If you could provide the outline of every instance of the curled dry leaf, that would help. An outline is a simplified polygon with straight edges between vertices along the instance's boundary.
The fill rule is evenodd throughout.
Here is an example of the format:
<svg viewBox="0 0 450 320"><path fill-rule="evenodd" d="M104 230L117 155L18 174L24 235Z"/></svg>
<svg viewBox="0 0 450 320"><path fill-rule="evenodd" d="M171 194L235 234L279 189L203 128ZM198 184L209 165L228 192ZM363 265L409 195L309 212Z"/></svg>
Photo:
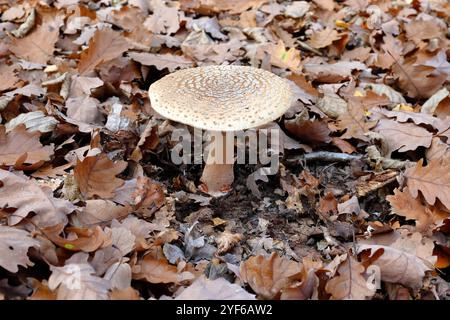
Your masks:
<svg viewBox="0 0 450 320"><path fill-rule="evenodd" d="M100 226L96 226L92 229L84 228L79 228L71 227L66 229L67 232L71 232L71 236L75 236L75 239L67 239L60 236L64 229L64 224L59 224L50 227L42 228L42 231L48 239L57 245L68 250L75 251L93 252L103 246L107 246L110 241L110 237L105 233L103 231Z"/></svg>
<svg viewBox="0 0 450 320"><path fill-rule="evenodd" d="M34 169L42 165L45 161L49 161L51 156L53 155L53 145L49 146L42 146L39 140L40 134L39 132L28 132L24 124L20 124L7 134L5 126L0 125L0 166L20 166L23 164L33 165Z"/></svg>
<svg viewBox="0 0 450 320"><path fill-rule="evenodd" d="M174 300L255 300L255 296L246 291L237 284L233 284L223 278L218 278L214 280L207 279L206 277L202 276L195 281L180 294Z"/></svg>
<svg viewBox="0 0 450 320"><path fill-rule="evenodd" d="M40 227L52 226L61 223L65 225L68 220L66 216L75 210L75 206L68 201L54 197L50 188L46 187L41 187L32 180L17 175L11 172L0 169L0 208L16 208L13 214L9 216L9 224L14 225L18 223L28 216L30 212L34 212L35 216L31 220Z"/></svg>
<svg viewBox="0 0 450 320"><path fill-rule="evenodd" d="M127 167L127 163L124 161L119 161L115 163L108 158L106 154L101 153L95 156L86 157L83 161L77 160L77 164L74 169L74 177L83 196L90 199L96 195L100 197L108 199L114 197L114 191L119 187L123 185L124 181L115 177Z"/></svg>
<svg viewBox="0 0 450 320"><path fill-rule="evenodd" d="M150 254L147 254L144 258L139 265L135 266L134 270L133 279L144 279L151 283L174 283L178 284L183 281L190 280L194 278L193 274L187 271L179 272L176 266L170 265L166 259L162 258L154 257Z"/></svg>
<svg viewBox="0 0 450 320"><path fill-rule="evenodd" d="M136 188L131 196L133 203L134 207L146 215L150 215L164 205L165 201L164 190L162 184L155 181L146 177L138 177L136 183Z"/></svg>
<svg viewBox="0 0 450 320"><path fill-rule="evenodd" d="M272 299L279 295L282 289L289 286L294 280L299 280L301 276L302 267L300 263L282 258L275 253L272 253L270 257L265 257L261 255L251 257L247 260L241 263L240 270L241 280L249 284L252 289L260 296L266 299Z"/></svg>
<svg viewBox="0 0 450 320"><path fill-rule="evenodd" d="M370 250L372 256L382 254L372 263L379 267L381 272L381 280L388 282L401 284L413 288L420 288L422 285L422 280L426 271L430 270L430 267L425 264L423 260L416 256L407 252L392 247L377 245L360 245L358 248L358 252L362 252L365 250Z"/></svg>
<svg viewBox="0 0 450 320"><path fill-rule="evenodd" d="M0 266L12 273L17 273L19 265L25 267L32 266L33 264L28 258L27 254L29 247L34 247L38 248L40 245L38 241L32 238L28 232L20 229L4 226L0 226Z"/></svg>
<svg viewBox="0 0 450 320"><path fill-rule="evenodd" d="M243 239L243 235L241 234L234 234L228 231L224 231L217 237L216 242L218 245L218 254L222 254L228 251Z"/></svg>

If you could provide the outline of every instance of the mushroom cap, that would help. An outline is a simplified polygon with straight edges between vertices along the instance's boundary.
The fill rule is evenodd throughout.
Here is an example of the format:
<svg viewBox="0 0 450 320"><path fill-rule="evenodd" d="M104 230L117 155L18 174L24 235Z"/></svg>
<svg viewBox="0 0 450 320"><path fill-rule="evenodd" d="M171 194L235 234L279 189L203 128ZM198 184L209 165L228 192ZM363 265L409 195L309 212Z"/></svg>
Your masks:
<svg viewBox="0 0 450 320"><path fill-rule="evenodd" d="M184 69L170 74L157 81L150 86L149 92L152 108L161 115L171 120L198 128L213 131L229 131L242 130L261 126L283 115L296 99L291 82L265 70L244 66L222 65L224 66L212 66Z"/></svg>

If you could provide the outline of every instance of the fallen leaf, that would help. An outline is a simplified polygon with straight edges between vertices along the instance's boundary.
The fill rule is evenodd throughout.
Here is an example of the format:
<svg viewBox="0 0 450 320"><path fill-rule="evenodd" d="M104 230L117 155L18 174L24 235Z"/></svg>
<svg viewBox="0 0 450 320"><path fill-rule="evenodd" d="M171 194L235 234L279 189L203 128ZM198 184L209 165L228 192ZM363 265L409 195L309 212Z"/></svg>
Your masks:
<svg viewBox="0 0 450 320"><path fill-rule="evenodd" d="M363 106L357 101L351 99L348 103L347 107L349 112L339 115L337 125L342 130L346 130L344 134L339 138L343 139L347 139L356 138L363 141L367 141L369 140L366 134L369 130L375 126L376 122L367 121Z"/></svg>
<svg viewBox="0 0 450 320"><path fill-rule="evenodd" d="M408 219L416 220L418 230L425 231L432 227L439 225L445 219L450 217L450 213L442 211L435 207L431 207L423 204L420 198L413 198L406 186L401 192L398 188L394 190L394 195L390 195L386 197L392 207L394 213L398 215L406 217Z"/></svg>
<svg viewBox="0 0 450 320"><path fill-rule="evenodd" d="M100 30L97 30L89 42L89 48L82 52L78 66L78 70L81 75L87 75L92 71L100 64L109 61L122 55L122 53L129 49L130 45L121 34L110 29L104 29Z"/></svg>
<svg viewBox="0 0 450 320"><path fill-rule="evenodd" d="M85 228L80 228L70 227L65 231L73 233L71 235L76 237L76 239L67 239L60 236L64 229L64 224L60 224L51 226L51 227L42 228L42 232L44 233L47 238L55 244L61 247L71 251L76 251L93 252L103 246L107 244L111 241L110 237L105 233L103 231L100 226L96 226L91 229Z"/></svg>
<svg viewBox="0 0 450 320"><path fill-rule="evenodd" d="M17 273L19 269L19 265L24 267L33 266L33 263L28 258L27 252L30 247L34 247L39 248L40 244L37 240L33 239L27 231L6 226L0 226L0 266L13 273Z"/></svg>
<svg viewBox="0 0 450 320"><path fill-rule="evenodd" d="M181 292L174 300L255 300L255 296L246 291L237 284L233 284L223 278L218 278L214 280L210 280L203 276L199 278Z"/></svg>
<svg viewBox="0 0 450 320"><path fill-rule="evenodd" d="M53 145L43 147L39 140L40 132L28 132L24 124L18 124L13 130L6 134L6 127L0 124L0 165L7 166L20 166L23 164L34 165L34 169L42 165L45 161L49 161L53 153Z"/></svg>
<svg viewBox="0 0 450 320"><path fill-rule="evenodd" d="M20 39L14 38L10 47L11 52L19 58L29 61L38 63L45 64L51 59L53 58L53 53L55 49L55 45L59 36L59 28L62 23L62 16L58 16L54 21L46 21L32 32L23 38Z"/></svg>
<svg viewBox="0 0 450 320"><path fill-rule="evenodd" d="M166 68L171 72L176 71L174 70L188 68L193 66L193 61L182 56L178 56L170 54L156 54L141 52L131 52L128 54L130 58L144 65L149 66L155 66L158 70L162 70Z"/></svg>
<svg viewBox="0 0 450 320"><path fill-rule="evenodd" d="M289 50L286 50L284 43L280 40L276 46L269 47L270 61L271 64L277 67L289 69L293 71L299 71L301 58L300 57L300 52L294 48L290 48Z"/></svg>
<svg viewBox="0 0 450 320"><path fill-rule="evenodd" d="M272 299L279 295L281 290L289 285L294 280L299 278L302 270L302 267L300 263L279 257L276 253L272 253L270 257L265 257L261 255L251 257L247 260L241 263L240 270L241 280L249 284L254 291L263 298L268 299Z"/></svg>
<svg viewBox="0 0 450 320"><path fill-rule="evenodd" d="M102 198L108 199L114 197L114 193L117 188L123 185L124 181L115 177L127 167L127 163L124 161L120 161L115 163L108 158L106 154L101 153L95 156L86 157L83 161L77 160L77 164L74 169L74 175L82 195L87 198L91 198L96 195Z"/></svg>
<svg viewBox="0 0 450 320"><path fill-rule="evenodd" d="M218 244L218 253L221 254L227 252L244 238L242 234L238 234L236 233L234 234L226 230L220 234L216 239L216 243Z"/></svg>
<svg viewBox="0 0 450 320"><path fill-rule="evenodd" d="M385 154L390 156L393 151L405 152L411 150L415 150L419 147L430 147L433 134L425 129L416 125L409 123L400 123L396 121L385 119L381 119L378 123L374 130L382 135L386 144L385 147Z"/></svg>
<svg viewBox="0 0 450 320"><path fill-rule="evenodd" d="M404 175L407 180L407 184L410 193L414 198L418 198L418 192L420 191L429 205L434 205L438 198L446 208L450 210L450 164L443 165L439 163L439 161L434 160L430 161L426 167L422 167L423 161L421 158L414 167L406 169Z"/></svg>
<svg viewBox="0 0 450 320"><path fill-rule="evenodd" d="M333 299L340 300L364 300L373 296L375 292L375 288L369 287L369 283L364 275L365 271L365 267L352 256L348 256L346 260L341 263L337 271L339 275L334 277L328 281L325 288L327 292L332 295Z"/></svg>
<svg viewBox="0 0 450 320"><path fill-rule="evenodd" d="M160 258L161 259L154 258L150 255L146 255L138 267L134 269L134 275L133 275L135 279L144 279L151 283L179 283L185 280L189 280L193 278L193 276L190 272L184 271L186 272L179 273L177 267L173 265L168 264L167 260Z"/></svg>
<svg viewBox="0 0 450 320"><path fill-rule="evenodd" d="M308 44L317 49L324 48L330 45L336 40L340 39L341 35L340 36L336 30L329 27L326 28L312 34L309 41L308 40Z"/></svg>
<svg viewBox="0 0 450 320"><path fill-rule="evenodd" d="M75 255L69 260L67 260L63 267L50 266L51 274L48 281L48 287L52 290L56 290L58 300L104 300L108 299L108 291L110 288L110 282L95 275L95 269L86 261L76 263L69 261L74 260Z"/></svg>
<svg viewBox="0 0 450 320"><path fill-rule="evenodd" d="M10 131L20 124L24 124L28 132L33 132L38 131L43 133L50 132L54 130L59 121L54 118L55 117L47 116L41 111L32 111L34 112L29 112L21 114L15 118L10 120L5 126L7 131Z"/></svg>
<svg viewBox="0 0 450 320"><path fill-rule="evenodd" d="M28 216L33 211L35 215L31 220L40 227L52 226L59 223L66 224L68 220L67 215L74 211L75 207L68 200L60 199L54 197L51 189L47 187L41 187L33 181L17 175L11 172L0 169L0 208L15 208L14 214L10 215L8 219L10 225L14 225L18 223Z"/></svg>

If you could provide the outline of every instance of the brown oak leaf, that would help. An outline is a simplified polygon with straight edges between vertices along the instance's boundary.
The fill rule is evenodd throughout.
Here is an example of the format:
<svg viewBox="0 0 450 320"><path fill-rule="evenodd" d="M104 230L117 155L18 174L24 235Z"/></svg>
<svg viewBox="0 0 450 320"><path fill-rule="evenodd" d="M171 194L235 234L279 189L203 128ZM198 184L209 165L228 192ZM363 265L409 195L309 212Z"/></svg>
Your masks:
<svg viewBox="0 0 450 320"><path fill-rule="evenodd" d="M418 198L418 192L420 191L429 205L434 205L438 198L447 209L450 209L450 164L441 164L439 161L435 160L430 161L427 166L423 167L423 161L421 158L414 167L406 169L404 175L406 178L410 193L414 198Z"/></svg>
<svg viewBox="0 0 450 320"><path fill-rule="evenodd" d="M41 166L45 161L49 161L54 152L53 149L53 145L43 147L39 140L40 135L41 135L39 131L32 132L28 132L24 124L20 124L7 134L5 126L0 125L0 166L14 166L19 169L23 164L32 165L30 168L35 169Z"/></svg>
<svg viewBox="0 0 450 320"><path fill-rule="evenodd" d="M302 266L300 263L282 258L275 253L272 253L270 257L265 257L261 255L251 257L247 260L241 263L240 270L241 280L249 284L251 287L257 294L266 299L272 299L279 295L280 291L294 281L301 278Z"/></svg>
<svg viewBox="0 0 450 320"><path fill-rule="evenodd" d="M372 297L375 292L375 288L368 287L368 282L365 276L364 277L365 270L364 266L353 257L349 255L346 260L339 265L338 271L339 275L328 281L325 288L327 292L331 294L333 299L342 300L363 300Z"/></svg>
<svg viewBox="0 0 450 320"><path fill-rule="evenodd" d="M81 53L81 57L78 66L78 70L81 75L85 75L92 71L101 63L109 61L122 55L122 53L129 49L131 45L129 43L121 34L110 29L104 29L100 30L97 30L89 42L89 47Z"/></svg>
<svg viewBox="0 0 450 320"><path fill-rule="evenodd" d="M116 175L122 172L127 167L127 163L124 161L119 161L115 163L108 158L106 154L101 153L95 156L86 157L83 161L77 160L77 164L74 169L74 177L83 196L90 199L96 195L102 198L110 198L114 197L114 191L119 187L123 185L124 181L116 177Z"/></svg>

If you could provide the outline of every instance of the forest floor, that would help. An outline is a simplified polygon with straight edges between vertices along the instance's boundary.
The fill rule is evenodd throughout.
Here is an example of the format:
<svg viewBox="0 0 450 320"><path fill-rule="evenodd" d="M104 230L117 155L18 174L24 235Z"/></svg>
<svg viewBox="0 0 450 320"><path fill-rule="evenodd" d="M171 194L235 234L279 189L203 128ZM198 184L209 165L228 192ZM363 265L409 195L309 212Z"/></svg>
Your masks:
<svg viewBox="0 0 450 320"><path fill-rule="evenodd" d="M0 0L0 299L376 299L391 300L450 299L450 62L450 4L444 0L348 0L344 1L200 0L116 0L86 1L82 0L30 1ZM178 69L223 64L242 65L265 69L295 83L297 102L281 117L269 125L281 130L279 171L264 181L253 181L250 176L259 165L234 165L235 179L228 194L215 199L199 189L203 165L174 165L169 157L174 144L170 139L173 130L187 127L158 115L152 108L148 93L151 84Z"/></svg>

